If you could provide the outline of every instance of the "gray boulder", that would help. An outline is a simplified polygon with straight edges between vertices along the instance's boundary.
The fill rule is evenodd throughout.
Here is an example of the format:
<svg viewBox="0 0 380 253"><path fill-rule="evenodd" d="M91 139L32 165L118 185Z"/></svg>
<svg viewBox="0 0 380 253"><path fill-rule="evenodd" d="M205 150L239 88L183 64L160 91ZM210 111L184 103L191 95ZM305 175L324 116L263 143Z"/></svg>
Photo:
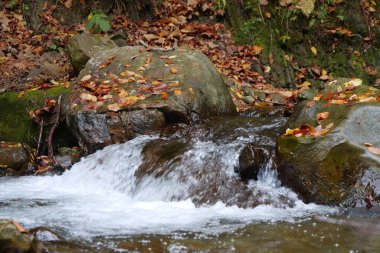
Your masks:
<svg viewBox="0 0 380 253"><path fill-rule="evenodd" d="M168 123L187 123L193 120L216 115L236 114L236 108L221 75L207 57L200 52L186 49L178 49L168 52L157 51L147 52L140 52L143 48L135 47L122 47L99 52L91 58L78 77L78 86L67 98L63 109L68 124L81 145L88 154L112 143L121 143L132 138L137 134L144 134L159 130Z"/></svg>

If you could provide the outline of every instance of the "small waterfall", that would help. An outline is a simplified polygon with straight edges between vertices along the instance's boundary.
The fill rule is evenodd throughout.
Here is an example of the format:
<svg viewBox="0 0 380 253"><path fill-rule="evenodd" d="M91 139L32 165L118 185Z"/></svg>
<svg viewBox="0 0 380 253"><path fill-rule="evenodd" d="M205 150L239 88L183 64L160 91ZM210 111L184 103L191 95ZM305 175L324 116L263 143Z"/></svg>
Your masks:
<svg viewBox="0 0 380 253"><path fill-rule="evenodd" d="M245 140L237 139L233 142L219 143L208 141L194 141L189 143L180 156L163 164L163 168L156 167L152 169L164 169L160 175L153 173L137 177L140 167L144 164L143 150L150 143L169 141L155 136L140 136L124 144L110 146L83 159L61 176L6 178L0 178L0 218L9 218L17 220L29 227L45 226L62 233L69 238L91 238L95 236L117 235L143 233L169 233L180 230L208 233L216 233L232 230L254 221L271 221L284 220L291 221L298 217L305 217L315 214L332 212L336 209L310 204L305 204L290 190L280 186L270 163L260 173L258 181L253 181L248 184L242 184L233 170L238 158L238 152L243 146ZM255 204L249 208L239 208L233 203L251 201ZM210 197L210 201L203 199ZM197 200L200 204L196 206Z"/></svg>

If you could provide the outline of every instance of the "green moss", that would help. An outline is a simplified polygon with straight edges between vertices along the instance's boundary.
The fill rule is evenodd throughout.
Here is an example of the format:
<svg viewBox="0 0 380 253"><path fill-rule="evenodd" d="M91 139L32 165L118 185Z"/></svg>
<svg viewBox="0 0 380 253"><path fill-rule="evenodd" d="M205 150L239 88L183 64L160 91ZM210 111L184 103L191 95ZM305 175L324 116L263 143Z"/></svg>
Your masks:
<svg viewBox="0 0 380 253"><path fill-rule="evenodd" d="M0 140L6 141L25 142L30 144L33 142L33 138L37 136L38 128L31 120L28 113L29 111L43 106L45 98L50 97L55 98L62 94L68 93L71 90L62 86L58 86L45 91L39 90L34 90L26 91L24 95L19 98L19 92L13 92L5 93L0 95Z"/></svg>

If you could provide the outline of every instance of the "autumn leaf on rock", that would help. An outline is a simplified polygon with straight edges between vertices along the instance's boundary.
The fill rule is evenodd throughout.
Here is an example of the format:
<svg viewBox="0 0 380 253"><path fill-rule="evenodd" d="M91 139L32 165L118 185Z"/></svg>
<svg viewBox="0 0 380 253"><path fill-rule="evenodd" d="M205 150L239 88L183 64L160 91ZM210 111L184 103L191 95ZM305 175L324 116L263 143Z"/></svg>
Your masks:
<svg viewBox="0 0 380 253"><path fill-rule="evenodd" d="M81 78L81 82L85 82L91 79L91 75L86 75Z"/></svg>
<svg viewBox="0 0 380 253"><path fill-rule="evenodd" d="M364 143L364 144L367 148L369 152L374 153L372 154L380 155L380 148L374 147L373 144L369 143Z"/></svg>
<svg viewBox="0 0 380 253"><path fill-rule="evenodd" d="M111 111L117 112L118 111L121 109L119 105L120 104L115 103L113 104L109 104L107 107L108 110Z"/></svg>
<svg viewBox="0 0 380 253"><path fill-rule="evenodd" d="M179 89L175 89L174 92L175 95L178 96L182 95L182 91Z"/></svg>
<svg viewBox="0 0 380 253"><path fill-rule="evenodd" d="M177 69L174 67L173 66L170 70L172 74L176 74L177 73Z"/></svg>
<svg viewBox="0 0 380 253"><path fill-rule="evenodd" d="M162 100L163 99L167 99L169 97L167 92L162 92L161 95Z"/></svg>
<svg viewBox="0 0 380 253"><path fill-rule="evenodd" d="M80 96L81 99L89 102L96 102L97 100L96 96L86 93L81 93Z"/></svg>
<svg viewBox="0 0 380 253"><path fill-rule="evenodd" d="M322 113L318 113L317 116L317 120L318 124L322 124L320 123L325 120L329 117L329 112L320 112Z"/></svg>

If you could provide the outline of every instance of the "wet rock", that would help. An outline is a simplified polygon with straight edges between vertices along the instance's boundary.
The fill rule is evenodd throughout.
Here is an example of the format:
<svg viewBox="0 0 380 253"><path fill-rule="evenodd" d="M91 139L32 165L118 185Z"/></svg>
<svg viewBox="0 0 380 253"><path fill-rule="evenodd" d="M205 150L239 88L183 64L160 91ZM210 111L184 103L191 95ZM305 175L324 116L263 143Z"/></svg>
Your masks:
<svg viewBox="0 0 380 253"><path fill-rule="evenodd" d="M89 111L87 112L78 112L75 114L70 115L67 119L67 123L71 128L72 133L77 139L80 145L83 149L85 153L92 153L97 150L103 148L108 145L112 143L111 136L108 130L106 115L104 114L98 114L94 111Z"/></svg>
<svg viewBox="0 0 380 253"><path fill-rule="evenodd" d="M29 157L25 149L30 149L27 145L23 147L20 143L10 142L5 142L1 141L0 144L0 167L6 168L10 168L14 170L19 171L26 167L28 162L29 162Z"/></svg>
<svg viewBox="0 0 380 253"><path fill-rule="evenodd" d="M284 184L294 189L308 202L315 202L323 204L350 206L366 206L366 199L372 198L374 204L379 204L380 196L380 156L370 152L364 143L371 143L376 147L380 147L380 126L379 122L380 114L380 102L355 103L336 105L332 104L326 106L327 101L318 101L311 107L307 107L307 100L297 106L295 111L288 121L287 127L292 129L299 127L303 124L316 125L317 114L325 111L329 112L329 117L322 123L323 127L333 122L333 128L328 133L316 138L307 137L281 136L277 141L277 155L279 162L279 176ZM368 94L380 94L376 89L362 85L355 88L349 96L369 96ZM338 82L330 86L323 92L325 95L342 89L347 80L339 80Z"/></svg>
<svg viewBox="0 0 380 253"><path fill-rule="evenodd" d="M56 241L60 241L61 239L61 237L52 231L46 228L42 227L38 227L30 230L29 232L34 235L37 240L44 242Z"/></svg>
<svg viewBox="0 0 380 253"><path fill-rule="evenodd" d="M75 72L78 73L84 68L88 60L97 53L103 50L113 48L117 46L111 39L107 37L94 34L84 33L80 33L82 34L75 35L69 39L67 46L69 57Z"/></svg>
<svg viewBox="0 0 380 253"><path fill-rule="evenodd" d="M252 179L257 180L257 177L260 170L264 168L270 158L270 152L262 147L258 147L254 144L250 144L245 146L241 152L239 158L239 165L236 169L240 176L244 180L248 180Z"/></svg>
<svg viewBox="0 0 380 253"><path fill-rule="evenodd" d="M88 110L89 102L80 98L84 90L76 89L70 95L65 107L67 121L73 132L86 153L90 153L111 143L121 143L132 138L137 134L144 134L159 130L169 123L185 123L215 115L236 114L236 109L228 90L220 74L209 59L202 53L186 49L179 49L169 52L154 51L141 53L139 47L122 47L99 52L92 57L77 79L81 81L83 77L88 76L97 80L109 82L109 76L112 75L116 78L125 79L125 74L120 74L127 69L133 73L135 77L130 81L117 84L121 88L129 95L125 98L139 98L131 103L117 104L120 108L116 112L107 110L108 106L116 103L120 100L117 94L107 100L100 102L100 106L94 105L95 109ZM148 90L141 99L140 94L146 92L141 90L142 84L137 81L145 77L144 90ZM153 82L158 80L161 84L159 90ZM166 64L170 56L170 67ZM98 67L108 61L105 67ZM166 98L161 94L165 92Z"/></svg>
<svg viewBox="0 0 380 253"><path fill-rule="evenodd" d="M35 237L27 232L27 231L18 224L10 220L0 219L0 252L5 253L41 253L46 252L41 243L37 241Z"/></svg>

